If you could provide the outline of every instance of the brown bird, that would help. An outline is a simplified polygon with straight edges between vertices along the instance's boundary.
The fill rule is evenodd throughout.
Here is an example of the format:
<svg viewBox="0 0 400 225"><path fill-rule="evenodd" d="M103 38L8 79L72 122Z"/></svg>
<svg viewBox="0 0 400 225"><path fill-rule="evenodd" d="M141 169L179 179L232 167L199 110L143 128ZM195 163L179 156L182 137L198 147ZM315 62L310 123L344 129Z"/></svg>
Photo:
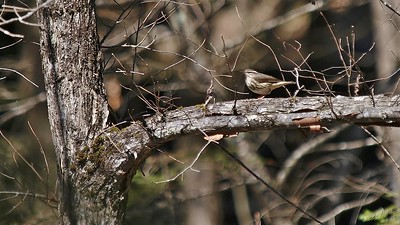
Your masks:
<svg viewBox="0 0 400 225"><path fill-rule="evenodd" d="M292 81L283 81L276 78L272 76L257 72L257 71L250 69L245 69L244 73L246 77L245 82L248 88L253 92L262 96L263 97L269 94L273 90L286 85L291 84L296 84L296 82Z"/></svg>

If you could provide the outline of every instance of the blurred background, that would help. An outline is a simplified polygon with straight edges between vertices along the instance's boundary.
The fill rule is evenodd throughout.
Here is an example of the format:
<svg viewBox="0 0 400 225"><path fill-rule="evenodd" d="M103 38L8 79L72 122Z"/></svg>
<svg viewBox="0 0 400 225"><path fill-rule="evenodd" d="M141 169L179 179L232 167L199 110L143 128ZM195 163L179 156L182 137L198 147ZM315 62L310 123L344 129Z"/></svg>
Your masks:
<svg viewBox="0 0 400 225"><path fill-rule="evenodd" d="M400 59L400 3L396 1L364 0L287 1L271 0L155 1L97 0L98 31L104 58L104 82L111 112L109 123L124 127L132 121L181 107L205 104L206 96L212 96L211 103L258 97L245 88L243 70L249 68L287 80L298 80L303 87L296 96L350 96L380 94L397 94ZM289 199L327 224L399 224L399 171L382 151L385 146L395 159L399 159L399 130L395 128L371 127L363 128L350 124L330 128L331 133L314 133L304 129L297 129L242 133L233 138L221 140L220 145L232 152L251 169ZM215 146L207 146L191 169L170 181L189 166L207 142L200 136L185 136L156 149L132 182L124 224L222 224L226 225L269 224L309 224L313 221L283 200L248 173ZM0 224L55 224L57 220L56 165L47 114L38 42L38 27L15 22L0 26L5 30L25 37L0 33L0 197ZM35 1L22 0L17 2L2 2L1 18L6 21L37 7ZM297 87L293 85L273 91L268 97L293 97ZM33 24L37 19L33 16L26 20ZM384 144L378 145L371 135ZM377 215L384 215L375 221Z"/></svg>

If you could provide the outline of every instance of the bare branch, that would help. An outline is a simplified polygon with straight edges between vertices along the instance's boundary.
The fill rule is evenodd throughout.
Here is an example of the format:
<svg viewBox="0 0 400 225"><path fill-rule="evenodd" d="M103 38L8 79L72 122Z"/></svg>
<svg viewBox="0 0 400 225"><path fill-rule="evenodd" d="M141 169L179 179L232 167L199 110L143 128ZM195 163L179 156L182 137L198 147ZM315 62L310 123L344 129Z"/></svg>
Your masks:
<svg viewBox="0 0 400 225"><path fill-rule="evenodd" d="M206 109L196 106L181 109L168 112L164 115L156 115L145 120L147 128L151 131L152 135L159 140L167 141L183 134L197 133L201 130L208 132L214 132L235 131L240 132L281 128L307 128L311 125L331 126L346 123L364 125L400 126L400 104L398 95L390 97L382 95L375 96L376 106L374 107L371 98L367 96L354 97L354 98L339 96L328 101L325 97L310 97L291 99L274 98L268 99L254 99L238 100L236 105L237 111L236 116L232 110L233 101L229 102L217 103Z"/></svg>
<svg viewBox="0 0 400 225"><path fill-rule="evenodd" d="M21 73L13 69L5 68L0 68L0 70L8 71L13 72L19 75L30 83L37 88L38 88L38 85L34 83L34 82L30 80L25 76Z"/></svg>
<svg viewBox="0 0 400 225"><path fill-rule="evenodd" d="M46 94L43 92L35 96L29 97L30 98L20 100L20 101L2 105L0 105L0 111L7 111L0 116L0 125L4 124L6 122L12 118L13 118L24 113L25 113L34 107L39 103L46 101Z"/></svg>
<svg viewBox="0 0 400 225"><path fill-rule="evenodd" d="M377 144L381 147L385 154L386 155L387 155L396 167L398 171L399 170L400 172L400 167L399 165L390 153L381 142L382 141L380 141L369 131L363 126L360 127L369 135L369 136L375 140Z"/></svg>
<svg viewBox="0 0 400 225"><path fill-rule="evenodd" d="M34 15L38 10L47 6L51 3L53 2L53 0L49 0L38 6L34 8L30 9L26 8L26 9L14 6L6 5L2 5L2 10L15 12L14 13L18 16L13 18L5 20L1 20L0 25L1 26L3 26L10 23L18 21L21 23L26 24L32 26L40 26L37 24L30 23L24 20ZM0 32L4 32L3 33L12 37L22 38L25 36L18 34L14 34L0 27ZM28 12L24 15L19 15L19 12Z"/></svg>
<svg viewBox="0 0 400 225"><path fill-rule="evenodd" d="M173 178L161 181L155 182L157 184L169 182L176 180L178 177L183 176L183 175L186 171L190 169L191 170L196 172L200 172L199 171L194 169L193 167L196 162L197 162L201 155L204 151L206 148L212 141L208 141L202 148L198 153L194 159L193 159L192 163L183 170L180 172L175 176Z"/></svg>

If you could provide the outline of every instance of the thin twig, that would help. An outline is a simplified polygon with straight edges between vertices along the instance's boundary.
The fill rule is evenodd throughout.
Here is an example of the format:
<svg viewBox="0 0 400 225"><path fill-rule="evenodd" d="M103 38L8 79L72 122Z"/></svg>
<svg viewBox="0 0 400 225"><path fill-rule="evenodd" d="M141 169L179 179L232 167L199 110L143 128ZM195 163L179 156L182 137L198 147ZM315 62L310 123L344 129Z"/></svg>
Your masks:
<svg viewBox="0 0 400 225"><path fill-rule="evenodd" d="M196 172L200 172L199 171L194 169L193 167L196 162L197 162L201 155L204 151L206 148L212 141L208 141L203 147L197 154L196 156L190 165L183 170L175 176L172 178L166 180L154 182L157 184L170 182L175 180L182 175L189 169Z"/></svg>
<svg viewBox="0 0 400 225"><path fill-rule="evenodd" d="M306 215L314 221L320 224L322 224L322 222L312 215L301 208L293 202L287 198L277 190L260 177L256 174L248 167L237 157L222 146L218 144L217 143L217 147L220 149L236 162L243 168L259 181L263 184L273 192L286 202L288 203L301 212Z"/></svg>
<svg viewBox="0 0 400 225"><path fill-rule="evenodd" d="M384 152L390 159L399 171L400 171L400 167L396 161L392 156L390 153L380 141L369 131L363 126L359 126L372 138L373 138L382 149Z"/></svg>
<svg viewBox="0 0 400 225"><path fill-rule="evenodd" d="M3 133L3 132L0 131L0 134L6 141L16 154L24 161L26 165L28 165L31 169L43 183L44 180L43 179L38 172L31 163L28 162L23 155L20 154L18 150L14 147L9 139L7 139Z"/></svg>

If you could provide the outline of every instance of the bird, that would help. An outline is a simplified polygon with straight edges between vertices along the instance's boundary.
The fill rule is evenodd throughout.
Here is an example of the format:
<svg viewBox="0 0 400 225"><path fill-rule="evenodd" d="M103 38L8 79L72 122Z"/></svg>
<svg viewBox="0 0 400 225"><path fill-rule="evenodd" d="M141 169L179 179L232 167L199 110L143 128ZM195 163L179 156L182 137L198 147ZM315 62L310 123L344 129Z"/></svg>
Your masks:
<svg viewBox="0 0 400 225"><path fill-rule="evenodd" d="M272 76L258 72L252 69L247 69L243 72L246 77L245 80L246 85L249 89L251 91L264 97L273 91L273 90L286 85L292 84L296 84L296 82L292 81L283 81L276 78Z"/></svg>

